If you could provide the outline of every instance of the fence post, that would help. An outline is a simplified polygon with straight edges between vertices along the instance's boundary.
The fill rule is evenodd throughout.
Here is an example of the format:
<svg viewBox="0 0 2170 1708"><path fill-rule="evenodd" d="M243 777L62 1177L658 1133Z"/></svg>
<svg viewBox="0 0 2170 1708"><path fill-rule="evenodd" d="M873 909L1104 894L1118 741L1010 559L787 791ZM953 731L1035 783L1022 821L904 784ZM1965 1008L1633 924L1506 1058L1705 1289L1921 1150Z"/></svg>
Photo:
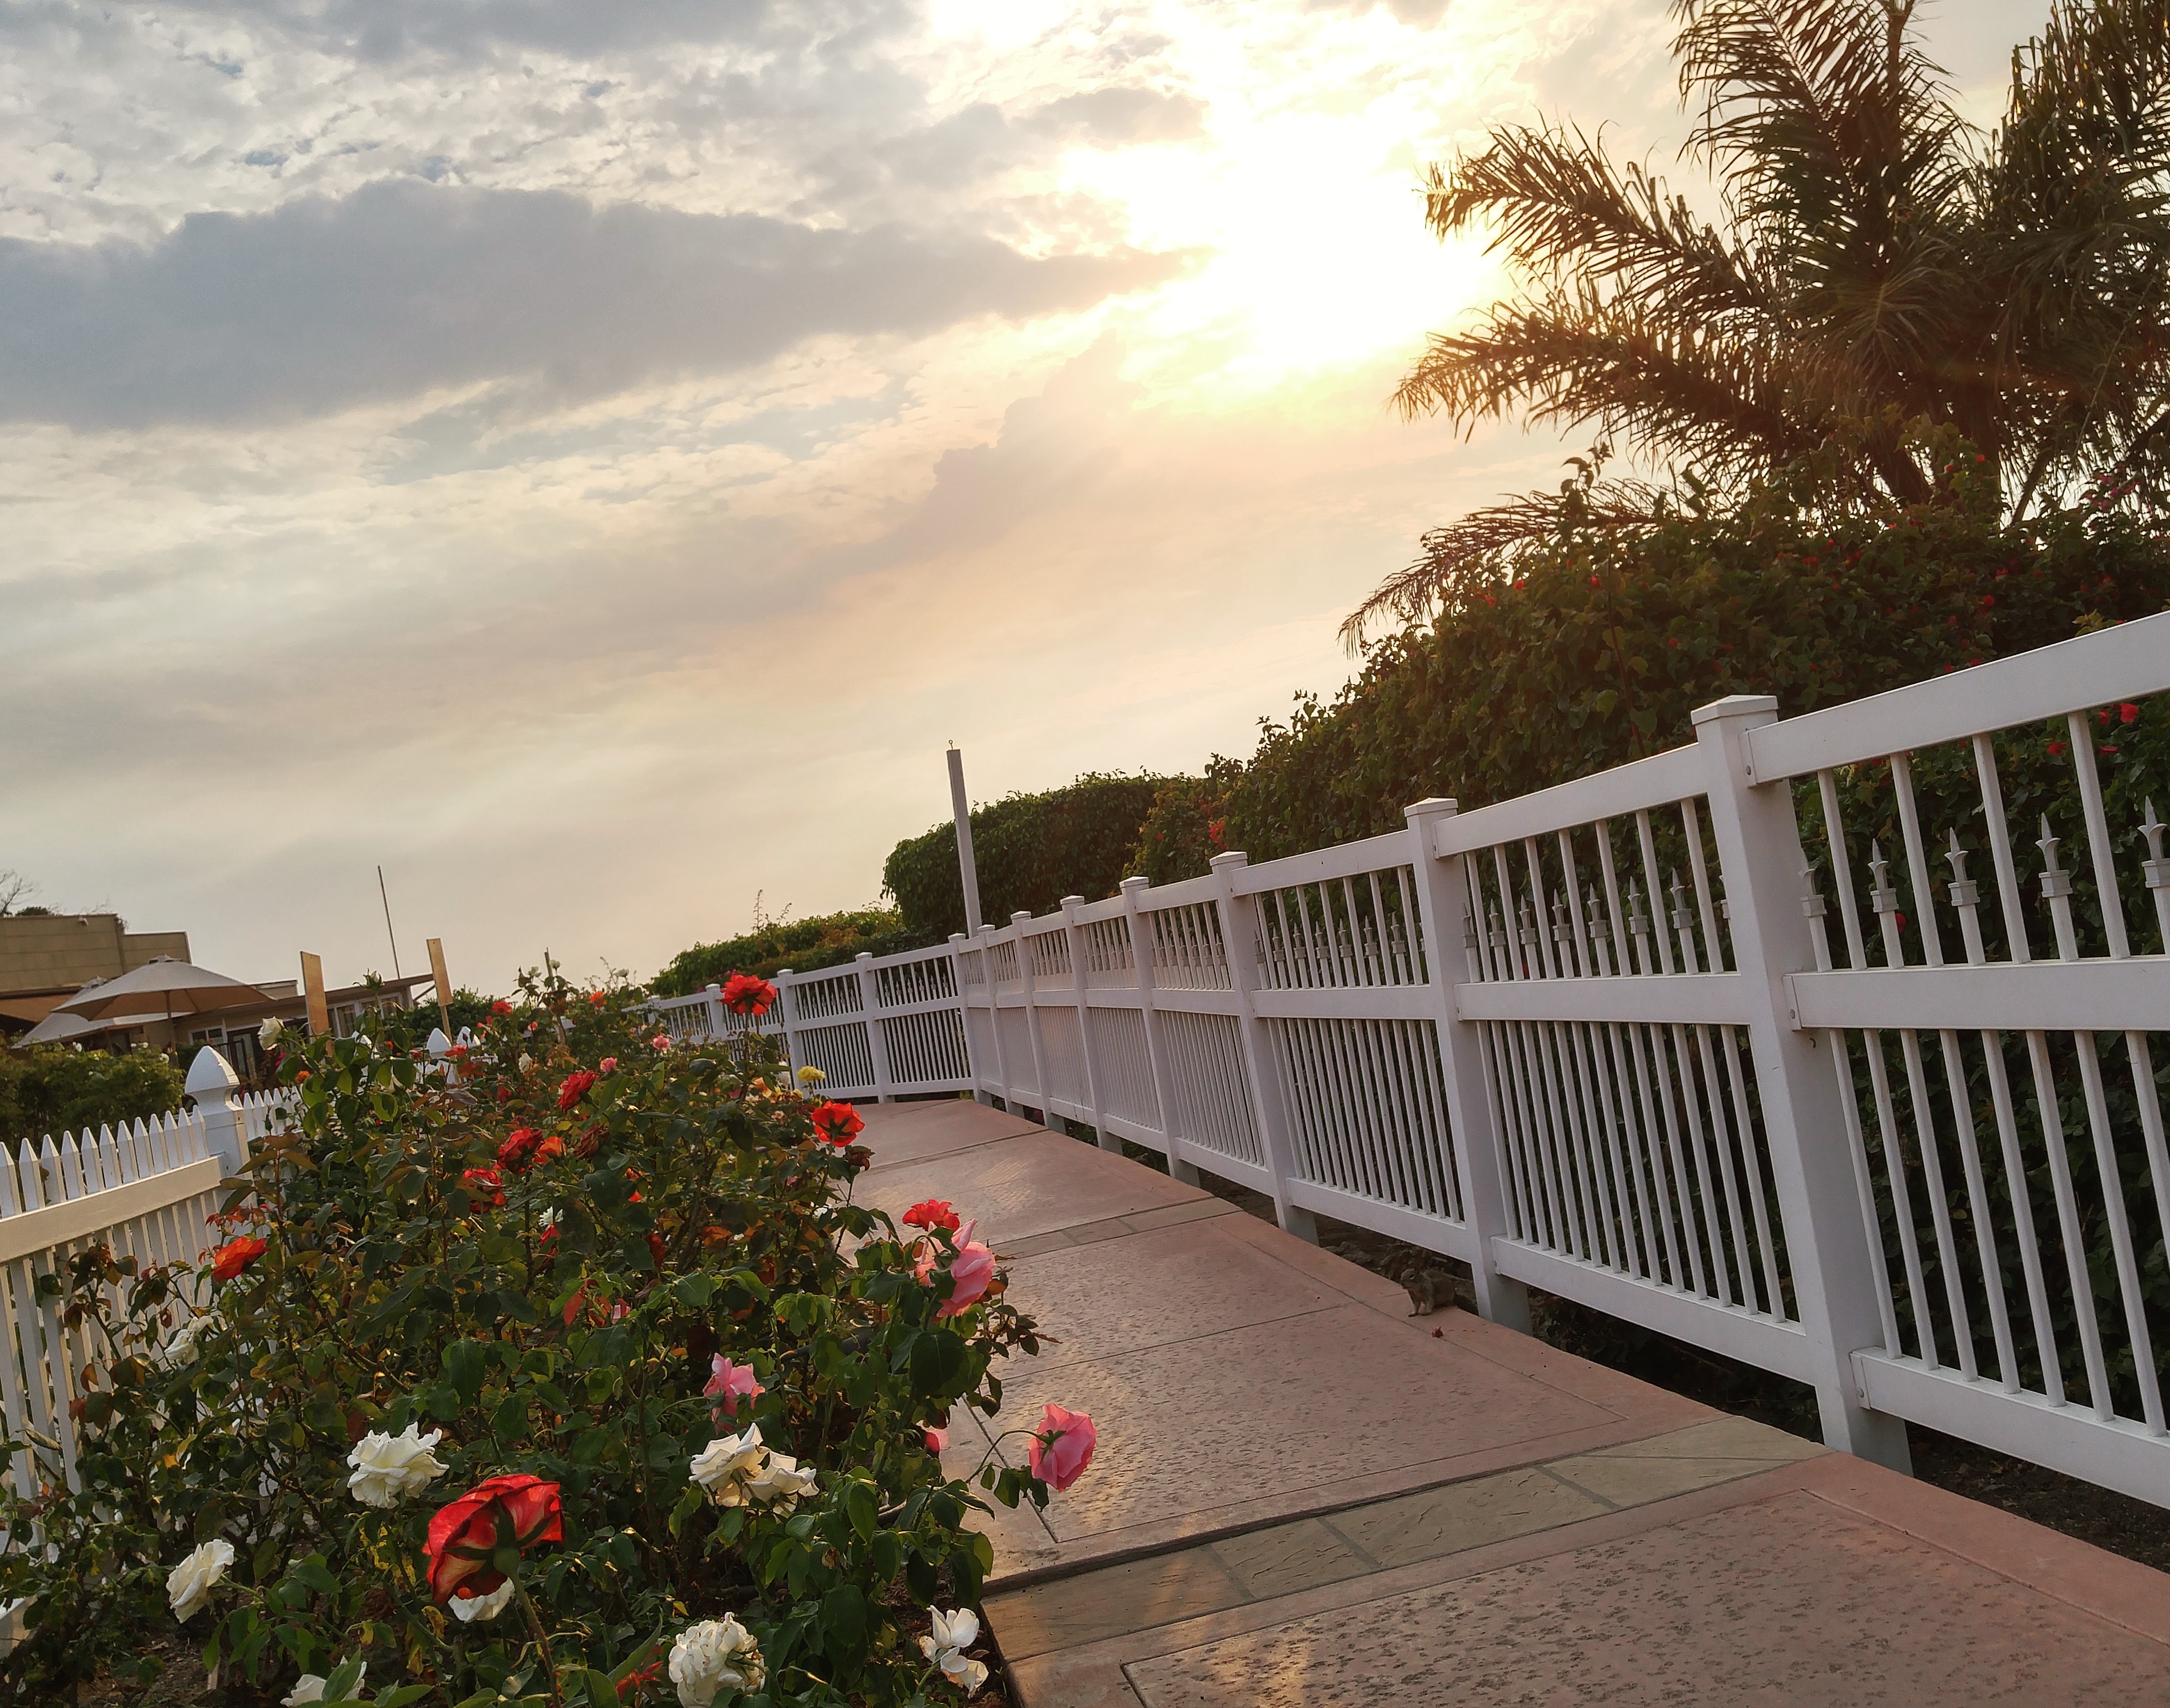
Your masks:
<svg viewBox="0 0 2170 1708"><path fill-rule="evenodd" d="M969 1023L970 1000L964 975L964 955L968 940L963 932L949 934L953 980L958 996L959 1016L967 1065L973 1082L972 1095L974 1101L983 1105L991 1105L994 1094L987 1089L986 1076L972 1047ZM981 953L981 965L983 980L989 972L986 955ZM997 1024L991 1011L990 1027L992 1030Z"/></svg>
<svg viewBox="0 0 2170 1708"><path fill-rule="evenodd" d="M1171 1177L1194 1187L1200 1184L1196 1164L1178 1157L1179 1136L1171 1079L1153 997L1155 985L1152 935L1144 919L1139 895L1149 886L1150 879L1140 875L1122 879L1119 888L1125 901L1151 1070Z"/></svg>
<svg viewBox="0 0 2170 1708"><path fill-rule="evenodd" d="M198 1115L203 1122L207 1153L219 1160L224 1175L236 1175L246 1159L247 1140L232 1097L239 1081L221 1052L208 1044L197 1052L184 1081L184 1092L194 1100Z"/></svg>
<svg viewBox="0 0 2170 1708"><path fill-rule="evenodd" d="M1458 810L1453 798L1430 798L1404 809L1415 850L1414 866L1423 912L1422 943L1441 1008L1435 1023L1446 1083L1451 1143L1461 1186L1462 1210L1476 1248L1471 1264L1478 1311L1486 1319L1526 1333L1531 1326L1526 1288L1497 1272L1492 1241L1510 1232L1485 1062L1485 1043L1478 1025L1461 1020L1455 995L1460 958L1452 951L1452 926L1467 916L1468 889L1462 856L1439 858L1434 852L1436 825Z"/></svg>
<svg viewBox="0 0 2170 1708"><path fill-rule="evenodd" d="M776 1007L778 1021L785 1041L787 1058L795 1082L798 1070L804 1065L798 1049L795 1022L796 987L798 976L790 968L779 969L775 981L778 995Z"/></svg>
<svg viewBox="0 0 2170 1708"><path fill-rule="evenodd" d="M982 970L987 997L990 1027L992 1032L1000 1097L1007 1111L1015 1113L1015 1102L1007 1059L1007 1049L1000 1023L1000 1006L993 940L995 927L983 922L978 931Z"/></svg>
<svg viewBox="0 0 2170 1708"><path fill-rule="evenodd" d="M1289 1128L1267 1030L1256 1014L1253 995L1258 987L1257 942L1252 899L1235 892L1233 873L1248 864L1247 853L1232 851L1215 857L1208 862L1217 883L1219 918L1232 990L1237 1001L1239 1034L1264 1149L1272 1180L1277 1220L1282 1229L1315 1245L1318 1236L1312 1213L1290 1200L1287 1186L1295 1175Z"/></svg>
<svg viewBox="0 0 2170 1708"><path fill-rule="evenodd" d="M879 1102L885 1103L896 1101L886 1044L886 1035L879 1018L878 983L871 967L872 952L861 952L854 958L863 1019L867 1030L872 1067Z"/></svg>
<svg viewBox="0 0 2170 1708"><path fill-rule="evenodd" d="M1863 1227L1837 1082L1814 1033L1793 1030L1784 979L1812 966L1811 942L1799 911L1799 877L1805 865L1788 782L1753 786L1745 750L1747 731L1777 721L1777 701L1767 696L1733 696L1696 709L1692 714L1705 773L1735 965L1746 989L1749 1037L1799 1317L1813 1348L1819 1408L1826 1444L1905 1472L1911 1467L1903 1420L1866 1407L1851 1362L1854 1349L1882 1343L1867 1229Z"/></svg>
<svg viewBox="0 0 2170 1708"><path fill-rule="evenodd" d="M1071 895L1061 899L1068 953L1072 967L1088 1100L1098 1148L1120 1154L1124 1141L1108 1129L1105 1118L1104 1096L1092 1027L1086 964L1076 919L1077 910L1085 904L1082 895Z"/></svg>
<svg viewBox="0 0 2170 1708"><path fill-rule="evenodd" d="M712 982L705 987L703 1011L710 1040L720 1043L725 1038L727 1022L724 1017L726 1012L721 1002L721 986Z"/></svg>
<svg viewBox="0 0 2170 1708"><path fill-rule="evenodd" d="M1024 928L1034 916L1026 910L1014 911L1011 922L1014 935L1023 993L1029 1042L1035 1079L1035 1095L1043 1127L1055 1128L1060 1118L1053 1113L1048 1104L1049 1086L1036 1004L1036 982L1030 949Z"/></svg>

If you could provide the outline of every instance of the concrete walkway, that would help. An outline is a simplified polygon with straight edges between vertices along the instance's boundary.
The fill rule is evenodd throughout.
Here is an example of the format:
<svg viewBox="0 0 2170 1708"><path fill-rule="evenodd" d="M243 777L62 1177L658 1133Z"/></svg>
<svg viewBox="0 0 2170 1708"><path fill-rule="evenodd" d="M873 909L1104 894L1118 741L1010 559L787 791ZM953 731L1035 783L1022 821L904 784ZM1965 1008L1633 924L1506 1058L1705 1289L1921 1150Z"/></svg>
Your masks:
<svg viewBox="0 0 2170 1708"><path fill-rule="evenodd" d="M1165 1176L977 1104L941 1102L864 1108L874 1161L861 1194L895 1214L927 1196L951 1198L1008 1262L1012 1294L1056 1342L1004 1369L1003 1426L1027 1424L1049 1399L1093 1415L1100 1438L1092 1469L1043 1513L997 1512L986 1613L1024 1708L1366 1708L1441 1704L1979 1705L2170 1704L2170 1578L1997 1511L1597 1367L1454 1310L1411 1319L1402 1289ZM949 1456L960 1476L986 1450L959 1412Z"/></svg>

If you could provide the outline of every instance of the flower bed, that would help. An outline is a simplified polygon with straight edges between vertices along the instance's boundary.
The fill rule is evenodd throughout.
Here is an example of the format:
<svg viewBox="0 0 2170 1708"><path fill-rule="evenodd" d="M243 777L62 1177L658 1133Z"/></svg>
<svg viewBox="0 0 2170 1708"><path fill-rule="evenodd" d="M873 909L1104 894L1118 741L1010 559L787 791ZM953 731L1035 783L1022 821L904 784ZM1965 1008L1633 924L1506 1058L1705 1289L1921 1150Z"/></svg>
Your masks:
<svg viewBox="0 0 2170 1708"><path fill-rule="evenodd" d="M153 1633L180 1620L234 1701L419 1704L902 1704L962 1700L986 1680L971 1607L992 1556L970 1524L981 1497L1045 1502L1090 1462L1092 1420L1049 1406L1021 1470L988 1465L975 1482L946 1477L937 1458L953 1406L998 1407L995 1358L1037 1350L1033 1323L1008 1305L995 1257L949 1204L917 1205L904 1230L850 1196L869 1160L850 1107L808 1098L757 1036L694 1054L657 1035L623 992L578 992L554 980L498 1009L448 1074L364 1037L290 1047L278 1071L296 1095L293 1127L257 1149L216 1251L168 1271L88 1252L53 1283L94 1352L73 1410L83 1444L76 1490L36 1443L13 1444L48 1480L0 1510L18 1545L0 1560L0 1594L30 1597L28 1634L0 1673L13 1700L51 1702L103 1664L125 1674Z"/></svg>

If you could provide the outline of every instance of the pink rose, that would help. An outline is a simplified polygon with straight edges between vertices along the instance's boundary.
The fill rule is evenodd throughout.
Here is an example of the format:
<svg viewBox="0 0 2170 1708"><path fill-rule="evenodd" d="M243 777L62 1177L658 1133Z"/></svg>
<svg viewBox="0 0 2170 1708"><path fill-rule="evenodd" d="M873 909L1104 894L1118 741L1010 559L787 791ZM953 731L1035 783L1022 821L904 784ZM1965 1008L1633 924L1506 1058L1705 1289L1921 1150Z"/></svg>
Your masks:
<svg viewBox="0 0 2170 1708"><path fill-rule="evenodd" d="M606 1075L615 1071L618 1065L616 1057L605 1057L599 1064L601 1072Z"/></svg>
<svg viewBox="0 0 2170 1708"><path fill-rule="evenodd" d="M967 1309L984 1294L994 1278L995 1256L990 1248L975 1240L976 1220L965 1224L954 1236L955 1249L949 1268L954 1287L950 1298L938 1308L937 1318L953 1316ZM921 1241L922 1249L915 1264L915 1273L922 1283L931 1282L940 1255L932 1239Z"/></svg>
<svg viewBox="0 0 2170 1708"><path fill-rule="evenodd" d="M1088 1414L1071 1412L1053 1402L1047 1403L1028 1451L1032 1475L1049 1483L1058 1492L1066 1490L1089 1465L1097 1442L1097 1431Z"/></svg>
<svg viewBox="0 0 2170 1708"><path fill-rule="evenodd" d="M721 1402L711 1411L714 1419L719 1425L726 1417L735 1416L742 1401L750 1401L765 1390L750 1366L735 1364L727 1358L719 1354L712 1359L713 1375L703 1389L704 1395L720 1397Z"/></svg>

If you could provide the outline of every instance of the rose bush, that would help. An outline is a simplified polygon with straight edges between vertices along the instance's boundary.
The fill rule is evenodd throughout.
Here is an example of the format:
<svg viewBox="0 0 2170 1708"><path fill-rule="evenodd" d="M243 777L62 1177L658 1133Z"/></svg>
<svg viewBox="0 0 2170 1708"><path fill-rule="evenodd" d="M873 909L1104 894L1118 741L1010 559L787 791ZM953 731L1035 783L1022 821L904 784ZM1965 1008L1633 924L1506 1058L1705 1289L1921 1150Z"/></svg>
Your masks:
<svg viewBox="0 0 2170 1708"><path fill-rule="evenodd" d="M1083 1469L1091 1428L1069 1414L1030 1438L1031 1468L987 1465L975 1482L944 1475L935 1450L954 1406L999 1408L996 1359L1038 1347L990 1252L947 1204L906 1233L850 1195L869 1159L849 1106L811 1102L758 1035L703 1049L671 1044L627 992L581 993L553 979L484 1017L470 1054L446 1070L373 1036L288 1043L280 1070L292 1118L255 1150L197 1264L145 1268L98 1247L77 1256L48 1289L92 1351L72 1411L81 1446L72 1487L46 1439L8 1444L36 1486L0 1494L0 1523L47 1545L0 1556L0 1598L28 1597L26 1638L0 1664L0 1696L50 1703L104 1663L124 1677L177 1617L234 1702L359 1700L462 1708L492 1704L899 1705L959 1700L985 1677L957 1641L992 1555L971 1524L981 1497L1041 1501Z"/></svg>

